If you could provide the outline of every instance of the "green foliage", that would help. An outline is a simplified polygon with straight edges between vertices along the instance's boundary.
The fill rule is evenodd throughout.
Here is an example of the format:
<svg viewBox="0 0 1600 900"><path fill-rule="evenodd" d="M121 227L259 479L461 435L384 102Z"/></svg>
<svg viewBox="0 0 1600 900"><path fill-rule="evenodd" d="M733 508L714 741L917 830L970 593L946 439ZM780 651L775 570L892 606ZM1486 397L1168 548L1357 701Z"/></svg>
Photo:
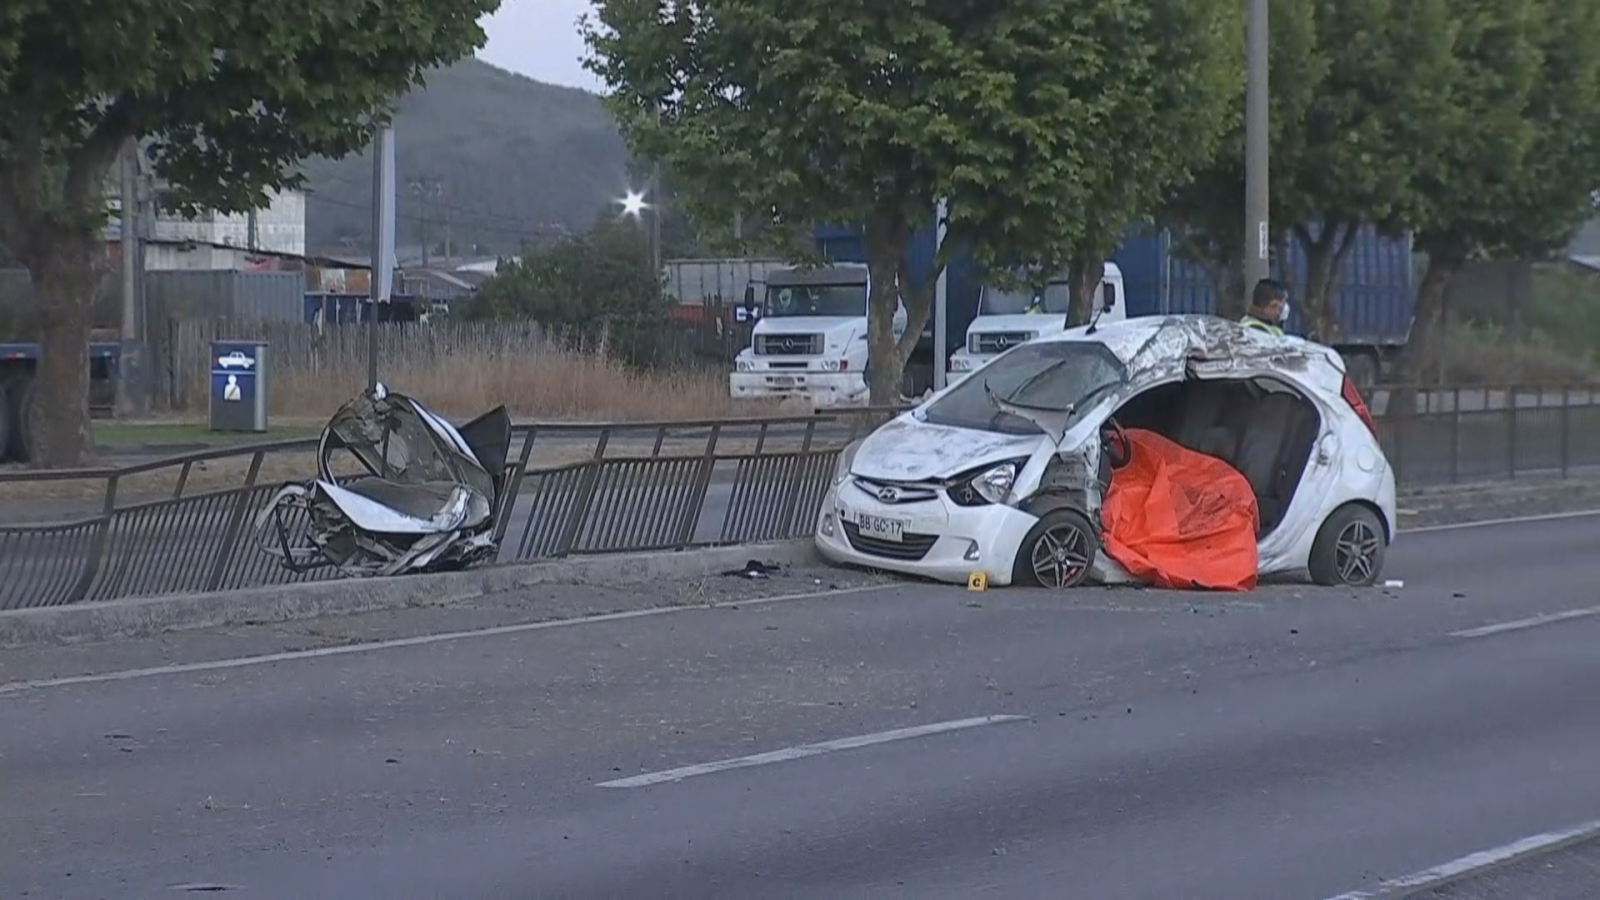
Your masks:
<svg viewBox="0 0 1600 900"><path fill-rule="evenodd" d="M40 430L40 451L50 465L78 463L89 447L86 362L89 304L102 254L97 230L106 217L105 182L120 151L137 139L177 207L240 211L264 205L268 190L299 185L297 164L311 156L341 157L362 149L385 105L420 81L423 71L469 54L485 40L478 22L499 0L329 0L309 6L280 0L223 0L199 6L180 0L7 0L5 37L0 39L0 239L31 269L42 306L40 379L43 404L52 411Z"/></svg>
<svg viewBox="0 0 1600 900"><path fill-rule="evenodd" d="M670 306L663 294L660 275L652 265L649 244L638 222L608 216L582 235L563 238L545 245L527 247L519 259L504 261L496 275L484 282L472 299L462 304L454 316L470 320L529 320L560 334L578 346L593 348L601 345L627 362L642 364L651 361Z"/></svg>
<svg viewBox="0 0 1600 900"><path fill-rule="evenodd" d="M516 253L525 242L585 231L600 204L634 186L643 188L646 172L630 173L628 155L614 120L596 95L579 90L543 84L471 58L427 73L427 84L397 100L392 121L396 134L399 193L397 205L398 243L439 242L447 226L456 249L481 244L491 253ZM371 156L365 152L339 160L313 159L304 164L308 186L307 241L313 252L339 253L346 245L365 249L370 230ZM406 188L413 179L438 184L437 196L419 196Z"/></svg>
<svg viewBox="0 0 1600 900"><path fill-rule="evenodd" d="M1217 67L1230 51L1237 4L1220 0L913 0L897 3L843 4L821 0L600 0L596 19L587 24L592 68L613 91L608 101L636 153L667 163L680 180L697 221L728 221L737 211L797 231L819 222L862 222L874 286L868 325L875 401L889 400L929 312L932 288L943 261L914 284L905 261L911 235L931 220L938 198L949 198L947 251L959 246L985 264L1049 272L1105 244L1104 234L1124 228L1126 213L1186 174L1186 147L1208 150L1217 109L1228 88ZM909 311L905 336L896 344L890 326L897 299Z"/></svg>
<svg viewBox="0 0 1600 900"><path fill-rule="evenodd" d="M1342 263L1362 222L1401 222L1415 217L1423 204L1414 177L1444 152L1451 135L1437 126L1454 115L1448 86L1461 65L1452 52L1460 29L1453 0L1273 0L1271 15L1271 219L1303 248L1309 261L1308 284L1297 286L1295 301L1317 336L1332 338L1338 317L1332 301ZM1191 250L1204 261L1230 269L1243 265L1243 118L1234 119L1231 134L1209 168L1169 202L1167 219L1196 233Z"/></svg>

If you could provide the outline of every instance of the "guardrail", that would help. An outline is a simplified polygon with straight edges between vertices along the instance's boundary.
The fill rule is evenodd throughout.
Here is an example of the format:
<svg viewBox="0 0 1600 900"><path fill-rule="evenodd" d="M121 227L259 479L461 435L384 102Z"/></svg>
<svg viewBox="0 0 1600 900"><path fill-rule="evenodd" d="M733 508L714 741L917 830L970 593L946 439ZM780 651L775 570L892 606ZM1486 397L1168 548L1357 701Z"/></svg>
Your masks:
<svg viewBox="0 0 1600 900"><path fill-rule="evenodd" d="M807 536L841 448L896 411L881 409L800 417L635 424L533 424L516 426L505 513L500 520L500 562L770 541ZM0 471L0 610L48 606L170 593L207 592L334 578L332 567L291 573L257 548L251 537L256 516L283 481L302 481L315 473L315 440L299 440L208 450L124 467L69 471ZM1374 396L1382 442L1401 483L1409 487L1543 475L1563 478L1600 463L1600 394L1507 392L1475 404L1452 392L1446 410L1387 416L1382 388ZM1427 410L1444 405L1431 394L1417 408Z"/></svg>

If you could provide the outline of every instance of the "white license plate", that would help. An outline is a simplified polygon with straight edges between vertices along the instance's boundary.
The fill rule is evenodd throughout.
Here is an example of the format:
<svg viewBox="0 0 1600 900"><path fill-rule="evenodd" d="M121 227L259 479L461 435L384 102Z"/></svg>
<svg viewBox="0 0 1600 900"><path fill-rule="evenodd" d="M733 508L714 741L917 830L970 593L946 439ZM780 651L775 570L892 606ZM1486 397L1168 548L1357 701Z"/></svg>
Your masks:
<svg viewBox="0 0 1600 900"><path fill-rule="evenodd" d="M862 514L858 518L858 527L861 534L866 537L895 542L903 542L904 523L899 520Z"/></svg>
<svg viewBox="0 0 1600 900"><path fill-rule="evenodd" d="M797 379L792 376L769 376L767 379L769 385L776 387L792 387L796 385Z"/></svg>

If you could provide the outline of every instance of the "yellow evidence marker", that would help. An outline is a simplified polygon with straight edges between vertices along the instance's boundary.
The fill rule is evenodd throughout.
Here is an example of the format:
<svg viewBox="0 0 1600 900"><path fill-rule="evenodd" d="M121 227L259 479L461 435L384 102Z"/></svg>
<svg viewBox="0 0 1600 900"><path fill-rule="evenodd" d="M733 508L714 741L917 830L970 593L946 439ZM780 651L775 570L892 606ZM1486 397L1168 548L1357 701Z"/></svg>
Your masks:
<svg viewBox="0 0 1600 900"><path fill-rule="evenodd" d="M970 591L987 591L987 576L985 572L979 571L974 571L969 574L967 585Z"/></svg>

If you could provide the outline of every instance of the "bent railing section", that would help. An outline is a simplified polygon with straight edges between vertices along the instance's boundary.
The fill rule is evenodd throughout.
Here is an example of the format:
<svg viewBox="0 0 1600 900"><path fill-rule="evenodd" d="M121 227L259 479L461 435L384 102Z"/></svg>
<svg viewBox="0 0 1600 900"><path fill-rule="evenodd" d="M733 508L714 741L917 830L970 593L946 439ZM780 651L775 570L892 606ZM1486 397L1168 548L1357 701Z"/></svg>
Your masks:
<svg viewBox="0 0 1600 900"><path fill-rule="evenodd" d="M891 409L799 417L634 424L535 424L516 427L499 522L501 562L762 542L808 536L842 448L894 413ZM254 539L256 518L284 481L302 481L315 473L314 439L215 449L118 468L64 472L0 471L0 609L19 609L181 592L208 592L336 578L331 566L293 573L258 548ZM1433 392L1414 414L1377 416L1381 440L1403 488L1531 477L1600 476L1600 394L1544 391L1530 395L1510 390L1475 401ZM289 521L291 537L302 537L309 521Z"/></svg>

